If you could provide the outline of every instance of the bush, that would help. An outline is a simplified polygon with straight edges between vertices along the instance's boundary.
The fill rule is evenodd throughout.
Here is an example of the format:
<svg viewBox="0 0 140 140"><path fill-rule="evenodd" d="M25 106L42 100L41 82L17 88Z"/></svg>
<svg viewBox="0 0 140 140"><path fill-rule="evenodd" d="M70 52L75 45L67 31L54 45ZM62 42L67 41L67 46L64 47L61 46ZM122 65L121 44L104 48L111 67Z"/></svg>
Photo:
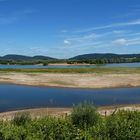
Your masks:
<svg viewBox="0 0 140 140"><path fill-rule="evenodd" d="M140 139L140 112L134 111L120 111L115 114L108 117L106 121L106 125L107 133L106 131L107 136L111 139L130 140Z"/></svg>
<svg viewBox="0 0 140 140"><path fill-rule="evenodd" d="M95 140L140 140L140 112L136 111L120 111L109 116L104 117L98 114L95 107L89 104L82 104L80 105L74 108L74 109L71 115L64 118L54 117L47 117L32 119L28 113L17 113L12 121L0 121L0 140Z"/></svg>
<svg viewBox="0 0 140 140"><path fill-rule="evenodd" d="M23 112L25 113L19 113L15 114L15 115L12 121L13 123L14 124L18 126L22 125L23 126L27 123L31 121L31 117L29 113Z"/></svg>
<svg viewBox="0 0 140 140"><path fill-rule="evenodd" d="M96 110L96 108L92 105L85 103L83 104L81 104L76 107L74 107L71 115L71 119L73 124L78 127L83 128L81 129L93 126L97 123L99 119L99 115Z"/></svg>
<svg viewBox="0 0 140 140"><path fill-rule="evenodd" d="M4 140L4 137L2 132L0 132L0 140Z"/></svg>

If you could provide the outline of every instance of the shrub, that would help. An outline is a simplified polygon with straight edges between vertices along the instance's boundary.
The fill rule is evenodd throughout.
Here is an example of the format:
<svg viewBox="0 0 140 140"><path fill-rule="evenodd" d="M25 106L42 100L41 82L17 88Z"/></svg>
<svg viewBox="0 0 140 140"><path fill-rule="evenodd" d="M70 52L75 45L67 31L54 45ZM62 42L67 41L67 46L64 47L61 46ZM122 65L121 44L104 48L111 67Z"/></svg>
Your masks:
<svg viewBox="0 0 140 140"><path fill-rule="evenodd" d="M119 111L119 112L108 117L106 121L106 127L107 131L106 133L110 139L114 139L127 140L140 139L140 112L134 111Z"/></svg>
<svg viewBox="0 0 140 140"><path fill-rule="evenodd" d="M22 125L23 126L27 123L31 121L31 117L29 113L25 112L23 113L19 113L15 114L15 115L12 121L13 123L14 124L18 126Z"/></svg>
<svg viewBox="0 0 140 140"><path fill-rule="evenodd" d="M4 140L4 137L2 132L0 132L0 140Z"/></svg>
<svg viewBox="0 0 140 140"><path fill-rule="evenodd" d="M90 127L94 125L98 122L99 118L99 114L97 113L96 108L92 105L85 103L83 104L81 104L76 107L74 107L71 115L71 119L73 124L78 127L83 128Z"/></svg>
<svg viewBox="0 0 140 140"><path fill-rule="evenodd" d="M29 137L34 139L35 140L39 140L37 139L42 140L42 139L45 140L70 140L74 138L75 138L75 132L76 132L75 128L72 124L70 120L67 118L63 119L65 118L56 118L48 117L44 117L44 118L33 120L30 126L29 128L28 126L29 132L28 138Z"/></svg>
<svg viewBox="0 0 140 140"><path fill-rule="evenodd" d="M0 121L0 140L95 140L139 140L140 138L140 112L136 111L120 111L109 116L104 117L98 114L95 107L92 105L84 103L76 107L75 106L71 116L68 116L64 118L54 117L49 116L41 118L37 118L32 120L31 119L30 115L27 113L17 113L12 121Z"/></svg>

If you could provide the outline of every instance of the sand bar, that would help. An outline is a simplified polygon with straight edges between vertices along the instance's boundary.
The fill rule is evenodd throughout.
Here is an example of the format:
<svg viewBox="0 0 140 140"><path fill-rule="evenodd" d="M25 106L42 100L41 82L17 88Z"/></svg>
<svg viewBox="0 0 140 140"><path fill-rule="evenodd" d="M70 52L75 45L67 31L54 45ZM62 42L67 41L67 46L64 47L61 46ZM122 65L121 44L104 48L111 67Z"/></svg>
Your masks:
<svg viewBox="0 0 140 140"><path fill-rule="evenodd" d="M82 74L73 74L49 73L32 73L34 74L28 73L16 73L16 72L14 73L0 74L0 83L7 83L24 85L39 86L59 87L80 88L106 88L125 87L136 87L140 86L140 73L132 74L109 74L104 73L102 74L94 74L96 73L90 74L86 73Z"/></svg>

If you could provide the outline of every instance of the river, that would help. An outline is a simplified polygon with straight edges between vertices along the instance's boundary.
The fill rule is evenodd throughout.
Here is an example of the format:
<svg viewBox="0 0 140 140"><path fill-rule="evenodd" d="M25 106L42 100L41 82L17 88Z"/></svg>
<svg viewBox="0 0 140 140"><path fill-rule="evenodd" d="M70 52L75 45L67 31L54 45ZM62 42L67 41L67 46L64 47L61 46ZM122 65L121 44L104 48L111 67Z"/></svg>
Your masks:
<svg viewBox="0 0 140 140"><path fill-rule="evenodd" d="M24 86L16 85L4 84L0 84L0 112L15 110L32 108L51 107L71 107L85 101L88 102L93 103L97 106L101 106L130 104L140 104L140 88L123 88L103 89L84 89L64 88L40 87Z"/></svg>
<svg viewBox="0 0 140 140"><path fill-rule="evenodd" d="M116 64L115 62L114 64L110 64L98 65L50 65L46 66L36 65L0 65L1 70L2 69L9 68L91 68L104 67L102 68L106 67L104 68L111 67L126 67L131 68L136 67L140 67L140 63L118 63Z"/></svg>

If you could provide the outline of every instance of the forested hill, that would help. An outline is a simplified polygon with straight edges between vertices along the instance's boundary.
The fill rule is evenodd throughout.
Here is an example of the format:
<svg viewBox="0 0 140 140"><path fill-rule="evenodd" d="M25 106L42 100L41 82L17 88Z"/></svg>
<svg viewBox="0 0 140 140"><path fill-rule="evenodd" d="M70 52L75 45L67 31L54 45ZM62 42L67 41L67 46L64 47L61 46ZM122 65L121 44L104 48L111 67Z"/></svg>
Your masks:
<svg viewBox="0 0 140 140"><path fill-rule="evenodd" d="M129 59L136 58L140 58L140 54L116 54L106 53L102 54L98 53L95 53L91 54L85 54L76 56L72 58L69 59L72 60L86 60L101 59Z"/></svg>
<svg viewBox="0 0 140 140"><path fill-rule="evenodd" d="M32 65L39 64L48 65L49 62L53 62L55 63L60 60L58 60L58 59L46 56L38 56L40 55L36 56L32 56L34 57L29 56L19 55L9 54L11 55L7 55L0 57L0 64L9 64L7 65L11 64L10 65L14 64L25 65Z"/></svg>
<svg viewBox="0 0 140 140"><path fill-rule="evenodd" d="M140 54L120 54L104 53L94 53L90 54L86 54L80 55L67 59L68 60L86 60L101 59L127 59L140 58ZM52 57L44 56L39 55L31 57L31 56L20 55L10 54L8 55L2 56L1 55L0 60L24 60L22 61L27 60L25 61L30 60L60 60Z"/></svg>
<svg viewBox="0 0 140 140"><path fill-rule="evenodd" d="M14 61L19 60L25 61L32 60L56 60L56 58L54 58L46 56L36 56L30 57L32 56L17 55L12 54L10 55L6 55L2 57L0 57L0 60L16 60Z"/></svg>
<svg viewBox="0 0 140 140"><path fill-rule="evenodd" d="M96 53L92 54L87 54L76 56L72 58L66 59L58 59L46 56L39 56L41 55L31 57L31 56L18 55L10 54L12 55L7 55L0 57L0 64L19 64L24 65L41 64L46 65L50 63L62 63L75 64L79 63L96 64L114 63L127 63L136 62L140 62L140 54L115 54L107 53L103 54Z"/></svg>
<svg viewBox="0 0 140 140"><path fill-rule="evenodd" d="M75 63L81 63L96 64L114 63L127 63L140 62L140 54L120 54L104 53L105 54L97 53L92 53L94 54L89 54L79 55L69 59L68 63L72 64Z"/></svg>

